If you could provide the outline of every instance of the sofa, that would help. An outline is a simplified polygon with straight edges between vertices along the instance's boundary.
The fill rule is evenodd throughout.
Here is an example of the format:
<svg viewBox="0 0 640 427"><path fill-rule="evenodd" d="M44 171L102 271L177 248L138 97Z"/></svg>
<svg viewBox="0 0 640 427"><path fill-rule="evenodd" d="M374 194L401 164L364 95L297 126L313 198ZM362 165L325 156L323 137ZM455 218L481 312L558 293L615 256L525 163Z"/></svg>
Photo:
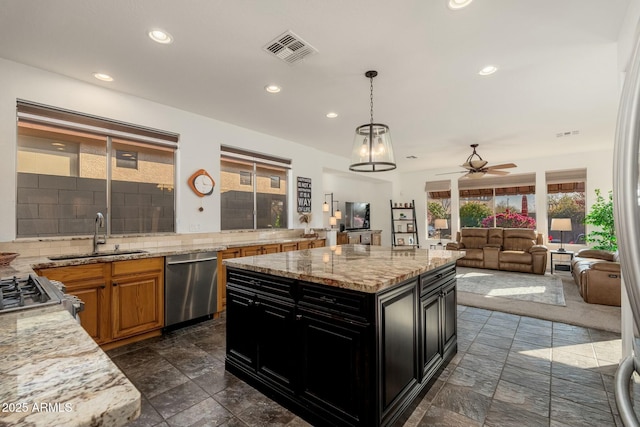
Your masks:
<svg viewBox="0 0 640 427"><path fill-rule="evenodd" d="M457 260L457 266L481 268L539 274L545 274L547 263L547 247L543 245L543 236L531 229L511 228L463 228L457 234L456 242L449 242L446 246L446 250L461 250L466 252L465 256Z"/></svg>
<svg viewBox="0 0 640 427"><path fill-rule="evenodd" d="M586 248L579 251L574 257L571 262L572 274L580 294L585 302L589 303L616 306L621 306L621 276L619 258L617 253L601 250L590 249Z"/></svg>

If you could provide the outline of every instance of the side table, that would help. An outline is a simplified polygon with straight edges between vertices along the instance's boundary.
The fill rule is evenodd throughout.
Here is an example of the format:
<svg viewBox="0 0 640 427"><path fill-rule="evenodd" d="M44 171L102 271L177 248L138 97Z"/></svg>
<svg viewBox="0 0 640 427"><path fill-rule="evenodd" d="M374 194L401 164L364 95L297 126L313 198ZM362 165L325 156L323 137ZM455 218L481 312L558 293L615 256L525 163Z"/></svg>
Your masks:
<svg viewBox="0 0 640 427"><path fill-rule="evenodd" d="M550 270L551 274L554 274L554 269L555 263L559 263L560 265L564 265L568 266L568 270L565 270L571 272L571 262L574 256L574 251L566 251L550 250ZM562 257L559 259L554 261L554 257ZM569 259L565 259L566 256Z"/></svg>

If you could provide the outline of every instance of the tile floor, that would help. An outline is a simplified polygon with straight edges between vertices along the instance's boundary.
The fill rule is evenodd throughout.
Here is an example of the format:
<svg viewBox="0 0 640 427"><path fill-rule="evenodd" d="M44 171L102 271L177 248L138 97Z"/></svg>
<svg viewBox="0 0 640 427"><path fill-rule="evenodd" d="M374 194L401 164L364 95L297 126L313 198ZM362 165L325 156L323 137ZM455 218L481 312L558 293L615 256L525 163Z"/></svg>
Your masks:
<svg viewBox="0 0 640 427"><path fill-rule="evenodd" d="M426 426L543 426L552 427L575 426L622 426L615 403L613 388L614 375L620 356L621 340L617 334L538 319L463 306L458 306L458 353L423 398L405 423L405 427ZM112 350L107 353L142 393L142 415L129 426L309 426L304 421L233 376L224 371L225 337L225 318L204 322L168 333L161 337Z"/></svg>

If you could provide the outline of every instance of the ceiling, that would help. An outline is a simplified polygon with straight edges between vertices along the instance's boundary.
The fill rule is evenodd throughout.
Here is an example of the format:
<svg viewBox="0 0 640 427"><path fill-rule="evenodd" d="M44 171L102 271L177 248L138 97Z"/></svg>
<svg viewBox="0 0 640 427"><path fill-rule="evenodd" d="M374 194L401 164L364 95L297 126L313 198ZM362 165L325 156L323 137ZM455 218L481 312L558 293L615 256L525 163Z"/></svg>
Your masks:
<svg viewBox="0 0 640 427"><path fill-rule="evenodd" d="M479 143L478 153L491 164L579 151L601 150L610 146L614 135L619 89L616 43L630 0L475 0L465 9L454 11L446 7L446 0L306 0L104 0L0 0L0 57L19 62L292 141L349 158L355 127L369 122L369 80L363 75L368 69L380 72L374 80L374 120L390 126L399 172L448 167L455 171L471 152L470 143ZM264 51L263 47L288 29L319 51L292 66ZM147 32L158 27L172 34L174 43L162 46L148 39ZM489 63L500 67L497 73L483 77L477 71ZM111 74L115 80L107 84L91 76L98 71ZM263 88L270 83L282 86L280 94L269 94ZM335 119L324 117L330 110L340 114Z"/></svg>

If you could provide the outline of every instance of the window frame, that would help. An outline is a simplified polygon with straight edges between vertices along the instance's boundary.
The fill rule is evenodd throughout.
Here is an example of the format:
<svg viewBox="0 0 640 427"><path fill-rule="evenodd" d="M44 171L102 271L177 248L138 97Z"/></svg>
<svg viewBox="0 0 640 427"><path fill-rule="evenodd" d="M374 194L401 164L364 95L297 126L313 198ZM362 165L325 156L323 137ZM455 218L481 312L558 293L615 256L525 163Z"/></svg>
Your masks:
<svg viewBox="0 0 640 427"><path fill-rule="evenodd" d="M21 125L49 128L53 131L64 131L71 135L80 133L95 136L100 146L104 143L105 178L105 201L106 211L104 215L106 219L106 235L113 236L155 234L175 234L177 230L176 211L177 201L174 191L173 200L173 223L171 227L172 231L156 231L140 230L132 232L123 231L117 234L113 234L112 225L112 171L118 160L113 143L122 144L133 147L140 146L160 151L171 151L173 178L172 189L176 187L177 173L177 154L179 134L87 114L33 102L17 98L16 102L17 130L18 135ZM16 239L39 237L44 237L40 232L36 236L18 235L18 198L16 195ZM49 236L55 238L63 238L89 234L68 234L58 233ZM20 146L16 143L16 157L20 151ZM136 171L139 167L139 158L136 156ZM16 179L16 192L20 189ZM20 173L16 166L16 175ZM76 178L82 178L78 173Z"/></svg>

